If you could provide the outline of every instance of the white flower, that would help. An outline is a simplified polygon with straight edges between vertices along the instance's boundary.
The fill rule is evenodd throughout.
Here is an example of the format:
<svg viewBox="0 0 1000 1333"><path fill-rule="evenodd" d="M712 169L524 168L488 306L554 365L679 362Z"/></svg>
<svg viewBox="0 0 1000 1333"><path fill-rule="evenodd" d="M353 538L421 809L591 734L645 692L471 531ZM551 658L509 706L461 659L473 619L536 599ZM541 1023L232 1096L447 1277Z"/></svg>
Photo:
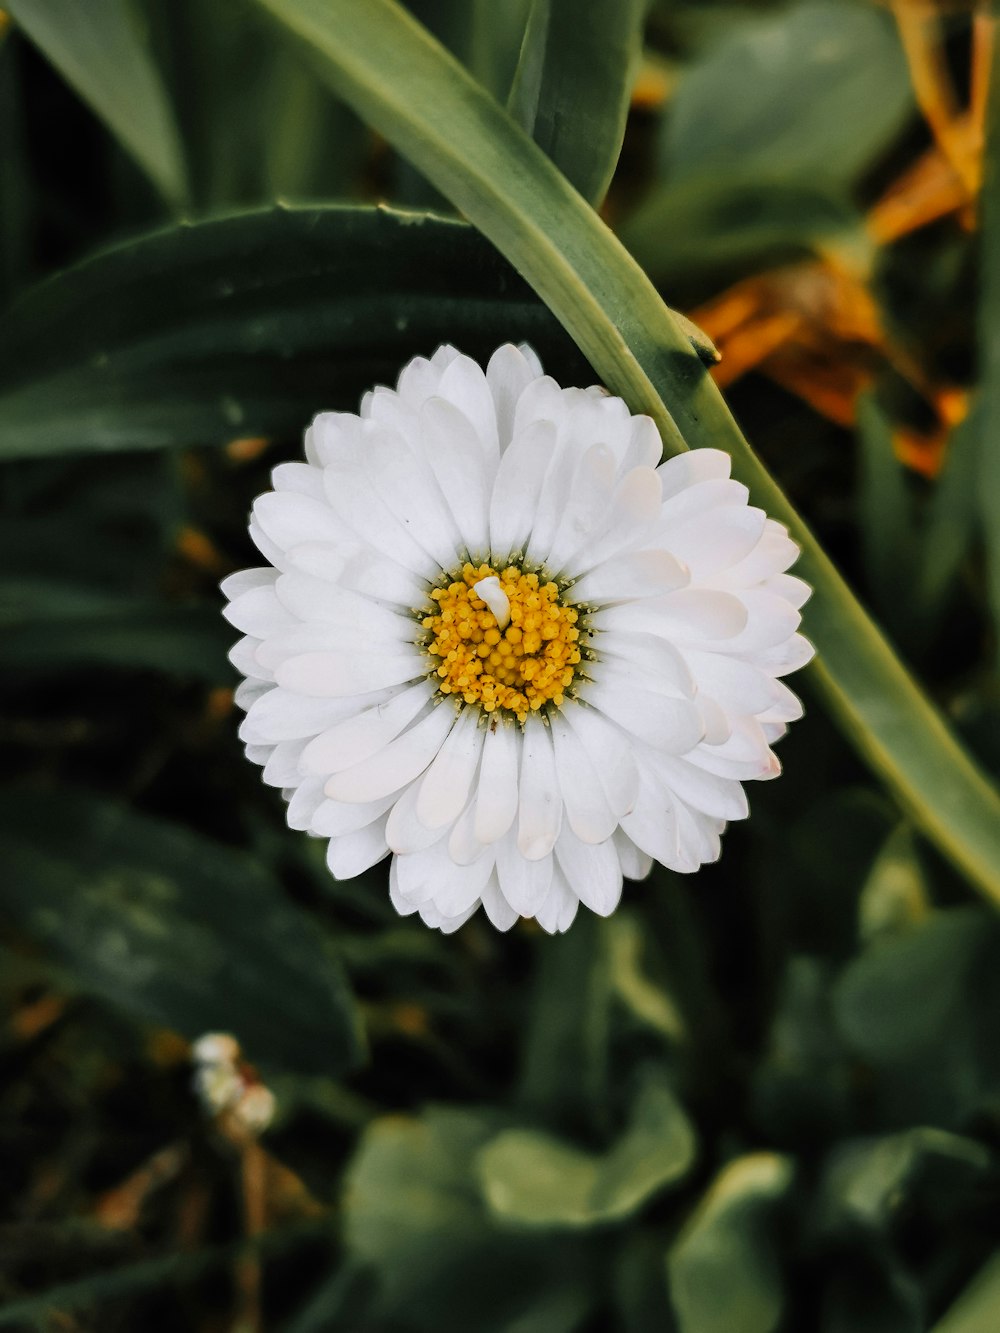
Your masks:
<svg viewBox="0 0 1000 1333"><path fill-rule="evenodd" d="M249 532L270 566L234 574L223 583L229 620L245 634L230 656L246 678L237 691L248 755L288 800L288 824L329 840L328 865L337 878L355 877L391 852L390 893L397 910L453 931L482 906L501 931L525 915L552 933L568 928L581 902L602 916L614 911L625 876L643 878L655 860L684 873L718 857L725 823L748 814L741 781L774 777L779 767L770 747L802 707L778 678L807 662L813 649L796 631L809 588L785 572L799 553L783 527L747 504L747 489L729 477L729 456L704 448L660 463L661 444L655 425L600 389L563 389L543 374L533 351L508 345L493 354L486 371L448 345L405 366L395 390L377 388L363 398L359 415L321 413L306 433L306 463L282 463L253 509Z"/></svg>

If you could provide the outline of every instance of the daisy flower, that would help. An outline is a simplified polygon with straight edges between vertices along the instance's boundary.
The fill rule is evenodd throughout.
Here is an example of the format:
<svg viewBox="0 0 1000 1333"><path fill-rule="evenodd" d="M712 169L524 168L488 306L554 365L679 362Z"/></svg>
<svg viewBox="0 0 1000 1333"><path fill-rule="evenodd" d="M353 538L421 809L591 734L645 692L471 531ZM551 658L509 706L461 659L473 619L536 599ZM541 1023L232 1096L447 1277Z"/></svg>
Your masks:
<svg viewBox="0 0 1000 1333"><path fill-rule="evenodd" d="M742 783L779 772L771 747L802 708L779 678L807 662L813 649L796 630L809 587L786 572L799 552L783 527L752 506L723 452L702 448L663 462L655 424L600 388L563 388L545 374L531 348L506 345L482 368L449 345L406 364L395 387L366 393L358 414L322 413L305 433L305 462L279 464L252 510L250 534L268 564L226 578L227 617L244 635L230 656L245 678L237 693L248 757L286 797L289 826L328 840L327 861L335 878L353 878L391 853L390 894L397 911L451 932L481 907L502 931L524 915L550 933L567 930L581 903L602 916L615 910L625 877L645 877L654 859L681 873L718 858L724 825L748 814Z"/></svg>

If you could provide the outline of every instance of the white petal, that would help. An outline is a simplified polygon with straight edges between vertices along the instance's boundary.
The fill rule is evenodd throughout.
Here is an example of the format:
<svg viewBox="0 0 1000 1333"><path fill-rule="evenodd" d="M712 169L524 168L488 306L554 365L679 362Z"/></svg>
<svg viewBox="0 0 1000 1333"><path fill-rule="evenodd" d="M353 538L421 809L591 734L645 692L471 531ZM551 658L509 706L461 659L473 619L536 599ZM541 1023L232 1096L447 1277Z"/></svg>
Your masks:
<svg viewBox="0 0 1000 1333"><path fill-rule="evenodd" d="M426 668L415 650L390 656L377 653L311 652L286 660L275 670L275 678L280 685L290 690L325 698L335 698L404 684L423 674Z"/></svg>
<svg viewBox="0 0 1000 1333"><path fill-rule="evenodd" d="M239 594L223 610L224 617L242 633L263 639L275 631L296 624L296 617L279 601L273 584L250 589Z"/></svg>
<svg viewBox="0 0 1000 1333"><path fill-rule="evenodd" d="M518 919L518 914L508 903L501 891L495 872L487 882L482 894L482 904L488 918L493 926L501 932L505 932L511 928Z"/></svg>
<svg viewBox="0 0 1000 1333"><path fill-rule="evenodd" d="M441 829L453 823L467 804L472 783L477 771L483 749L485 730L480 727L480 712L478 708L466 708L420 782L416 805L417 818L429 829Z"/></svg>
<svg viewBox="0 0 1000 1333"><path fill-rule="evenodd" d="M696 810L727 821L745 819L750 811L742 788L738 782L706 772L686 760L652 753L648 758L648 763L663 784Z"/></svg>
<svg viewBox="0 0 1000 1333"><path fill-rule="evenodd" d="M685 655L698 684L699 691L708 695L729 712L760 713L772 708L779 697L777 681L745 661L723 653L704 652L696 649L686 649Z"/></svg>
<svg viewBox="0 0 1000 1333"><path fill-rule="evenodd" d="M233 600L243 593L256 588L272 586L277 576L277 571L270 568L253 568L233 572L220 582L220 590L227 599Z"/></svg>
<svg viewBox="0 0 1000 1333"><path fill-rule="evenodd" d="M512 825L518 809L518 767L521 747L520 728L501 719L494 730L492 723L496 718L491 718L486 734L482 753L474 827L476 839L484 843L492 843L502 836Z"/></svg>
<svg viewBox="0 0 1000 1333"><path fill-rule="evenodd" d="M647 677L636 672L614 667L610 659L599 664L600 676L579 686L579 696L627 731L670 753L679 754L687 752L701 740L703 728L699 714L691 702L670 697L649 688Z"/></svg>
<svg viewBox="0 0 1000 1333"><path fill-rule="evenodd" d="M539 860L552 850L561 828L563 809L551 740L548 729L536 715L528 714L523 731L518 822L518 847L522 855L531 860Z"/></svg>
<svg viewBox="0 0 1000 1333"><path fill-rule="evenodd" d="M636 846L621 827L612 835L624 876L629 879L638 880L644 879L651 871L653 864L653 858Z"/></svg>
<svg viewBox="0 0 1000 1333"><path fill-rule="evenodd" d="M556 428L550 421L535 421L517 434L502 458L493 487L489 515L490 539L494 558L502 564L511 553L523 550L530 535L543 479L556 444Z"/></svg>
<svg viewBox="0 0 1000 1333"><path fill-rule="evenodd" d="M310 542L292 547L287 554L287 566L318 579L323 579L343 589L409 608L425 605L427 597L427 582L359 539L355 538L336 544Z"/></svg>
<svg viewBox="0 0 1000 1333"><path fill-rule="evenodd" d="M256 660L261 666L273 669L277 680L279 668L284 664L308 654L325 654L344 663L341 669L335 669L329 679L339 679L343 673L351 670L351 659L388 658L404 656L408 662L421 663L421 653L412 642L403 641L379 630L371 634L361 625L337 625L327 621L296 622L273 632L260 642L256 652ZM385 688L393 682L372 682L370 689ZM427 670L426 665L415 668L423 671ZM366 689L366 681L357 690ZM335 697L331 692L325 692L327 697Z"/></svg>
<svg viewBox="0 0 1000 1333"><path fill-rule="evenodd" d="M304 831L309 828L313 817L324 800L321 779L307 779L294 788L289 797L286 817L289 828Z"/></svg>
<svg viewBox="0 0 1000 1333"><path fill-rule="evenodd" d="M605 606L638 598L660 595L684 587L690 580L688 572L673 555L664 550L631 551L608 559L577 580L567 591L566 600L570 603L587 603L597 606Z"/></svg>
<svg viewBox="0 0 1000 1333"><path fill-rule="evenodd" d="M551 718L551 728L556 768L569 826L581 841L590 844L602 843L610 837L619 820L611 807L602 783L586 749L576 732L568 724L562 710L555 710Z"/></svg>
<svg viewBox="0 0 1000 1333"><path fill-rule="evenodd" d="M271 683L275 679L272 671L258 662L256 654L262 641L252 636L245 636L235 643L227 655L229 660L239 673L247 677Z"/></svg>
<svg viewBox="0 0 1000 1333"><path fill-rule="evenodd" d="M782 598L798 610L808 601L812 594L812 588L802 580L791 575L780 573L771 576L761 585L763 590Z"/></svg>
<svg viewBox="0 0 1000 1333"><path fill-rule="evenodd" d="M416 456L399 436L385 430L376 430L366 444L365 463L370 479L377 488L379 496L413 540L443 569L452 568L461 540L459 530L426 461Z"/></svg>
<svg viewBox="0 0 1000 1333"><path fill-rule="evenodd" d="M289 491L307 495L321 502L325 501L321 467L299 462L285 462L274 467L271 472L271 483L275 491Z"/></svg>
<svg viewBox="0 0 1000 1333"><path fill-rule="evenodd" d="M258 744L273 744L283 740L300 739L315 736L345 716L362 708L366 698L372 703L382 702L386 696L378 694L362 697L361 701L336 699L330 700L295 694L279 688L271 688L252 703L239 730L240 737L245 741Z"/></svg>
<svg viewBox="0 0 1000 1333"><path fill-rule="evenodd" d="M656 470L641 467L633 469L618 482L609 505L603 535L585 543L569 557L565 566L568 572L579 575L620 553L645 544L655 528L660 508L660 485Z"/></svg>
<svg viewBox="0 0 1000 1333"><path fill-rule="evenodd" d="M328 779L325 789L327 795L333 799L356 802L371 801L412 781L425 770L456 721L455 711L444 703L434 708L431 713L368 759L353 767Z"/></svg>
<svg viewBox="0 0 1000 1333"><path fill-rule="evenodd" d="M597 442L580 455L573 472L572 482L566 502L558 519L554 534L548 543L545 558L551 571L557 574L580 547L602 531L615 483L616 461L611 449L605 444Z"/></svg>
<svg viewBox="0 0 1000 1333"><path fill-rule="evenodd" d="M274 746L262 772L262 780L269 785L282 788L295 787L301 780L302 776L298 765L305 742L300 739L281 741Z"/></svg>
<svg viewBox="0 0 1000 1333"><path fill-rule="evenodd" d="M815 655L815 647L800 634L796 632L787 641L778 644L774 647L754 654L754 662L777 676L783 676L806 665Z"/></svg>
<svg viewBox="0 0 1000 1333"><path fill-rule="evenodd" d="M731 460L729 455L719 450L700 448L670 458L658 467L664 500L703 481L727 479L730 474Z"/></svg>
<svg viewBox="0 0 1000 1333"><path fill-rule="evenodd" d="M470 422L458 408L441 398L431 398L421 410L420 422L426 441L434 443L427 450L429 461L452 518L470 557L485 558L489 552L489 495L487 479L487 466L482 444Z"/></svg>
<svg viewBox="0 0 1000 1333"><path fill-rule="evenodd" d="M362 803L347 803L324 799L313 814L308 827L314 835L331 838L354 832L372 823L382 815L387 813L397 798L394 792L375 801ZM322 779L312 779L319 785L321 792L324 784Z"/></svg>
<svg viewBox="0 0 1000 1333"><path fill-rule="evenodd" d="M351 455L346 455L335 464L327 467L324 474L324 483L331 507L358 537L389 558L402 565L421 578L435 578L438 570L436 563L414 539L406 526L386 503L381 494L381 488L372 479L363 461ZM300 533L295 544L310 540L330 540L322 537L314 538L306 533ZM380 428L372 427L373 433Z"/></svg>
<svg viewBox="0 0 1000 1333"><path fill-rule="evenodd" d="M622 871L612 838L598 845L587 845L580 841L568 827L564 826L556 845L555 854L569 885L585 905L600 916L609 916L619 904L622 888Z"/></svg>
<svg viewBox="0 0 1000 1333"><path fill-rule="evenodd" d="M522 351L510 344L506 344L498 349L491 357L486 370L486 379L494 400L500 451L505 451L511 441L515 411L518 400L526 387L539 373L529 361Z"/></svg>
<svg viewBox="0 0 1000 1333"><path fill-rule="evenodd" d="M471 424L478 438L483 455L490 465L491 473L499 457L498 432L495 403L484 372L471 358L460 356L451 361L441 378L438 395L453 404Z"/></svg>
<svg viewBox="0 0 1000 1333"><path fill-rule="evenodd" d="M267 538L283 551L304 541L336 542L343 533L343 527L327 503L310 497L290 492L270 492L258 497L253 506L253 518Z"/></svg>
<svg viewBox="0 0 1000 1333"><path fill-rule="evenodd" d="M275 592L280 603L291 616L303 621L320 621L341 627L345 632L355 628L371 638L385 636L412 642L416 630L412 617L403 615L372 600L328 581L296 570L280 575L275 587Z"/></svg>
<svg viewBox="0 0 1000 1333"><path fill-rule="evenodd" d="M579 906L579 899L569 886L558 864L554 864L549 890L544 901L534 914L539 925L550 934L561 933L568 929L575 917Z"/></svg>
<svg viewBox="0 0 1000 1333"><path fill-rule="evenodd" d="M747 622L742 631L727 642L725 651L742 654L754 654L786 643L797 629L801 621L800 613L784 599L758 589L748 589L740 592L739 596L747 610Z"/></svg>
<svg viewBox="0 0 1000 1333"><path fill-rule="evenodd" d="M693 698L696 690L695 679L684 655L667 639L652 633L639 633L614 630L597 634L592 639L592 646L601 659L617 660L651 674L656 678L663 693L673 694L679 697Z"/></svg>
<svg viewBox="0 0 1000 1333"><path fill-rule="evenodd" d="M448 853L457 865L469 865L485 853L488 845L477 838L475 834L475 818L478 793L472 797L463 813L454 824L448 839Z"/></svg>
<svg viewBox="0 0 1000 1333"><path fill-rule="evenodd" d="M385 838L386 817L382 816L367 826L330 840L327 852L327 864L335 879L346 880L355 877L382 859L389 851Z"/></svg>
<svg viewBox="0 0 1000 1333"><path fill-rule="evenodd" d="M236 687L233 697L233 701L236 707L245 711L249 710L258 699L271 692L275 687L269 682L252 679L242 680Z"/></svg>
<svg viewBox="0 0 1000 1333"><path fill-rule="evenodd" d="M430 902L445 916L458 915L479 898L484 887L493 872L493 860L491 855L468 866L458 866L450 859L443 841L429 848L398 857L397 886L399 894L411 902L420 904Z"/></svg>
<svg viewBox="0 0 1000 1333"><path fill-rule="evenodd" d="M655 423L649 416L637 415L631 418L630 438L626 452L621 464L622 474L636 467L655 468L659 465L663 450L662 441Z"/></svg>
<svg viewBox="0 0 1000 1333"><path fill-rule="evenodd" d="M740 506L724 508L695 516L673 527L663 541L670 551L690 568L693 581L709 579L718 572L735 566L750 553L759 542L764 529L765 515L761 509Z"/></svg>
<svg viewBox="0 0 1000 1333"><path fill-rule="evenodd" d="M331 776L369 758L393 740L418 716L433 697L434 688L428 681L421 681L414 685L400 690L386 699L377 699L371 707L363 708L335 723L312 740L302 754L303 772Z"/></svg>
<svg viewBox="0 0 1000 1333"><path fill-rule="evenodd" d="M569 703L561 712L579 738L598 776L612 810L618 818L633 807L638 793L639 775L633 752L633 744L618 728L592 709Z"/></svg>
<svg viewBox="0 0 1000 1333"><path fill-rule="evenodd" d="M749 611L740 597L721 591L686 588L657 598L610 608L597 613L591 622L598 627L649 630L663 634L678 642L694 642L700 639L732 641L747 625Z"/></svg>
<svg viewBox="0 0 1000 1333"><path fill-rule="evenodd" d="M553 859L551 855L532 861L525 859L518 850L515 838L512 831L496 843L496 871L501 892L513 910L521 916L532 917L548 895L552 877Z"/></svg>
<svg viewBox="0 0 1000 1333"><path fill-rule="evenodd" d="M441 829L429 829L417 818L416 805L418 782L413 782L396 798L389 816L386 833L387 841L392 851L398 854L407 854L425 850L441 840L443 834Z"/></svg>
<svg viewBox="0 0 1000 1333"><path fill-rule="evenodd" d="M698 868L681 851L676 805L672 796L658 785L643 779L636 808L620 821L622 830L639 849L669 869L685 873Z"/></svg>

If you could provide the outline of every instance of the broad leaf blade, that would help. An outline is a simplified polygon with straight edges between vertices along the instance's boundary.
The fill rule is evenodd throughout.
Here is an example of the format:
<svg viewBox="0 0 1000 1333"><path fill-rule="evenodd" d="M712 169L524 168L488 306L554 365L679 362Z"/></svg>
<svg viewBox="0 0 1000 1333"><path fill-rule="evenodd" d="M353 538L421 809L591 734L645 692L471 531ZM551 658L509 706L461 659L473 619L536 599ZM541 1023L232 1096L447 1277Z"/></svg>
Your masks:
<svg viewBox="0 0 1000 1333"><path fill-rule="evenodd" d="M342 974L312 922L289 903L269 873L251 858L183 827L143 815L85 791L64 787L42 790L6 789L0 808L5 854L4 913L20 930L42 944L71 984L108 1002L131 1018L174 1028L190 1039L216 1028L233 1032L251 1058L280 1070L332 1074L354 1065L360 1053L359 1023Z"/></svg>
<svg viewBox="0 0 1000 1333"><path fill-rule="evenodd" d="M735 1159L720 1172L668 1256L668 1268L672 1298L681 1333L730 1333L738 1327L742 1333L773 1333L781 1321L784 1291L775 1246L770 1235L770 1216L791 1185L792 1167L788 1158L768 1153L758 1153Z"/></svg>
<svg viewBox="0 0 1000 1333"><path fill-rule="evenodd" d="M141 37L128 0L28 0L10 0L4 5L19 26L104 122L168 200L179 205L186 198L187 184L176 124L160 76Z"/></svg>
<svg viewBox="0 0 1000 1333"><path fill-rule="evenodd" d="M552 317L492 247L465 224L382 208L329 207L296 209L276 208L160 232L101 254L28 292L0 325L0 459L84 451L153 448L301 431L320 409L356 410L359 395L376 382L393 382L407 358L453 340L473 355L487 355L503 341L528 339L547 360L581 374L582 361Z"/></svg>
<svg viewBox="0 0 1000 1333"><path fill-rule="evenodd" d="M893 19L875 7L847 0L811 0L747 23L724 38L682 78L665 120L664 169L671 178L744 174L750 177L825 183L846 189L902 129L914 106L908 69Z"/></svg>
<svg viewBox="0 0 1000 1333"><path fill-rule="evenodd" d="M348 0L257 0L324 61L332 84L363 116L397 145L516 266L553 310L610 388L656 421L668 452L702 446L724 447L733 454L735 473L750 485L756 502L789 526L804 551L797 570L817 590L806 625L821 654L814 672L848 736L929 835L994 903L1000 904L1000 796L975 766L868 617L795 510L751 450L681 328L640 269L567 181L509 117L393 0L369 0L362 10Z"/></svg>
<svg viewBox="0 0 1000 1333"><path fill-rule="evenodd" d="M642 32L647 0L598 0L581 6L577 0L534 0L507 108L585 198L597 205L607 191L621 149L633 78L641 52Z"/></svg>

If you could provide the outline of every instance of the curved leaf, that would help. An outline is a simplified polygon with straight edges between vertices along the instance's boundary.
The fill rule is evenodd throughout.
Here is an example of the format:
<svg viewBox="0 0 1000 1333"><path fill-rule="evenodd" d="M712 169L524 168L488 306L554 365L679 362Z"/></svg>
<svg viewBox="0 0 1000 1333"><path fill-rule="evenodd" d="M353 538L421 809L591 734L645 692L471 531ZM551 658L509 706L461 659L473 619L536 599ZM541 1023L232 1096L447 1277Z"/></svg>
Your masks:
<svg viewBox="0 0 1000 1333"><path fill-rule="evenodd" d="M1000 904L1000 799L897 658L803 522L751 450L679 324L635 262L549 160L497 104L392 0L368 0L362 9L348 0L258 0L323 61L332 84L369 122L396 144L519 269L553 310L610 388L657 422L667 451L710 445L731 451L736 475L749 484L756 502L788 525L804 550L797 570L817 590L806 625L821 654L814 673L849 737L927 833L993 902Z"/></svg>
<svg viewBox="0 0 1000 1333"><path fill-rule="evenodd" d="M407 358L454 339L470 354L487 354L502 341L526 339L571 373L585 373L582 361L552 316L489 244L468 225L388 208L277 208L166 230L100 254L28 292L0 323L0 459L110 449L154 448L300 430L319 409L355 409L360 394L376 382L392 381Z"/></svg>
<svg viewBox="0 0 1000 1333"><path fill-rule="evenodd" d="M621 148L634 73L639 60L647 0L597 0L581 6L577 0L534 0L508 104L511 114L537 142L583 196L595 204L601 201L611 180Z"/></svg>
<svg viewBox="0 0 1000 1333"><path fill-rule="evenodd" d="M285 899L280 887L254 859L183 827L136 813L127 807L82 790L60 787L49 789L5 789L0 807L5 869L2 911L23 933L41 942L69 984L108 1002L134 1020L168 1026L193 1039L207 1030L231 1030L252 1059L285 1071L334 1074L356 1063L361 1050L357 1016L343 976L311 920Z"/></svg>
<svg viewBox="0 0 1000 1333"><path fill-rule="evenodd" d="M168 200L177 205L184 201L187 191L186 175L174 116L161 79L141 36L128 0L28 0L5 0L5 7L25 33L104 122Z"/></svg>
<svg viewBox="0 0 1000 1333"><path fill-rule="evenodd" d="M506 1223L532 1228L579 1229L613 1222L629 1216L660 1190L683 1177L694 1161L696 1142L693 1128L671 1089L660 1079L649 1077L637 1097L628 1128L606 1154L596 1155L542 1132L515 1128L503 1131L480 1151L477 1166L483 1193L492 1212Z"/></svg>

